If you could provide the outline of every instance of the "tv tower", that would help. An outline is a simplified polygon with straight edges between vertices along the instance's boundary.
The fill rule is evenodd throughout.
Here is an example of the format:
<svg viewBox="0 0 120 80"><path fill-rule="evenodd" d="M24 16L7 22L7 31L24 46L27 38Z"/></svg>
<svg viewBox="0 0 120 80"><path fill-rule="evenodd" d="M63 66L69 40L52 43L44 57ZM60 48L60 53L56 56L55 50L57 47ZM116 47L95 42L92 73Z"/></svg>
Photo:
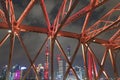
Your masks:
<svg viewBox="0 0 120 80"><path fill-rule="evenodd" d="M63 60L61 59L61 55L59 54L57 55L58 67L58 73L61 77L62 79L63 75Z"/></svg>
<svg viewBox="0 0 120 80"><path fill-rule="evenodd" d="M46 55L45 59L45 63L44 72L44 80L49 80L49 73L48 75L49 71L49 63L48 58L49 60L49 55L48 44L46 46L45 57Z"/></svg>
<svg viewBox="0 0 120 80"><path fill-rule="evenodd" d="M70 46L68 46L67 49L67 55L70 62L71 55L70 52ZM66 71L68 67L68 63L66 63Z"/></svg>

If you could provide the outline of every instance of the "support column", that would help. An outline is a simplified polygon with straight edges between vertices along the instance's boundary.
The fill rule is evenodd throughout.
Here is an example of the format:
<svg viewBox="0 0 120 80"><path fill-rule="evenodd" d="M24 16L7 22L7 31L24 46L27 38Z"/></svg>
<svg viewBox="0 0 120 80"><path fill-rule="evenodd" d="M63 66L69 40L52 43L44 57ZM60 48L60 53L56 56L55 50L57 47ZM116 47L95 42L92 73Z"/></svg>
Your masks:
<svg viewBox="0 0 120 80"><path fill-rule="evenodd" d="M86 78L88 79L88 71L87 62L86 49L83 43L81 44L82 46L82 50L84 63L84 66L86 74Z"/></svg>
<svg viewBox="0 0 120 80"><path fill-rule="evenodd" d="M10 70L12 63L12 58L13 54L14 44L15 34L13 33L11 33L10 38L10 52L9 57L8 66L6 74L6 80L9 80Z"/></svg>
<svg viewBox="0 0 120 80"><path fill-rule="evenodd" d="M51 57L50 55L51 63L51 80L54 80L54 56L53 58L54 54L54 43L55 41L53 37L50 37L50 51Z"/></svg>
<svg viewBox="0 0 120 80"><path fill-rule="evenodd" d="M113 53L112 49L108 49L110 56L110 58L114 72L114 76L116 80L118 77L118 72L117 71L115 59Z"/></svg>

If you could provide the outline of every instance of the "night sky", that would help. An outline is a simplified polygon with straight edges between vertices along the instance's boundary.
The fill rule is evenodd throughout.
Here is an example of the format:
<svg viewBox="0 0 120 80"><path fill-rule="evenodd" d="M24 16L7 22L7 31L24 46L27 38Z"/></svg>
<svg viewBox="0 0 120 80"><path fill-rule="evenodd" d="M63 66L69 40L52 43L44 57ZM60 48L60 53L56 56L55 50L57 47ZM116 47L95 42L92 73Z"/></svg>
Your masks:
<svg viewBox="0 0 120 80"><path fill-rule="evenodd" d="M29 52L31 57L34 58L34 57L43 43L44 41L47 37L47 35L33 32L28 32L22 33L21 31L21 36L26 47ZM45 20L40 6L39 3L36 3L36 4L32 9L23 22L23 24L34 26L46 27ZM94 10L92 15L90 19L89 23L87 27L91 26L93 24L98 20L118 3L120 3L120 0L109 0L109 1L100 7ZM24 51L19 42L17 38L15 40L14 52L13 54L12 65L19 64L23 66L25 65L26 66L30 65L30 64L27 57L26 56ZM46 5L49 15L51 22L52 24L53 22L55 17L62 1L63 0L45 0ZM10 38L8 38L6 42L0 48L0 69L3 66L8 63L8 59L10 46ZM75 39L68 38L64 37L58 37L58 39L60 42L65 52L67 52L67 47L70 46L71 48L71 54L73 53L77 45L78 41ZM67 31L76 33L80 33L82 28L85 17L84 15L83 17L67 26L63 31ZM16 18L17 20L26 7L30 0L13 0L14 7L15 11ZM105 49L106 48L101 45L93 43L90 44L90 45L93 50L94 51L96 56L101 60L102 57L105 50ZM83 66L83 61L81 47L80 48L76 58L73 65L78 65ZM35 63L36 64L42 63L43 64L45 60L45 46ZM116 30L112 31L109 31L102 34L97 37L108 40L114 33ZM89 4L89 0L80 0L78 5L74 12L75 12ZM108 64L104 66L108 72L112 68L111 65L109 57L108 57L106 63ZM0 29L0 39L1 41L6 34L7 34L7 30ZM120 54L117 54L117 66L119 69L120 65L120 61L119 60ZM57 54L61 54L56 45L54 51L56 57ZM55 65L58 65L57 64L56 58L54 59ZM120 53L119 51L116 51L116 53ZM111 71L110 74L114 73ZM120 69L118 70L119 72L120 70ZM1 9L1 4L0 7ZM48 42L49 44L49 41ZM63 59L64 61L64 58Z"/></svg>

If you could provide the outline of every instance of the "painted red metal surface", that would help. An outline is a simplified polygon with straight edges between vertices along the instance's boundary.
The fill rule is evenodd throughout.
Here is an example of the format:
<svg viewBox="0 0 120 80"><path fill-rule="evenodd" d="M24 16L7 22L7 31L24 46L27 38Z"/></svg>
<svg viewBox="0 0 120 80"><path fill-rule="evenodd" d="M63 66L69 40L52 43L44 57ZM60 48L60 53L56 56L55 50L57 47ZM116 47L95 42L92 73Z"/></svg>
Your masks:
<svg viewBox="0 0 120 80"><path fill-rule="evenodd" d="M65 60L68 64L69 65L67 70L66 71L63 79L65 80L66 79L69 72L71 70L77 80L78 80L78 77L75 71L72 66L77 53L81 45L82 47L82 52L84 64L84 68L86 72L86 77L90 80L94 79L99 79L102 74L109 80L109 76L104 68L105 61L107 57L108 53L110 55L110 59L112 66L115 78L119 77L116 65L116 63L114 55L114 51L118 49L120 49L120 15L116 15L117 19L112 20L111 17L114 13L118 12L120 13L120 3L116 4L116 6L114 7L107 13L95 23L87 28L89 21L90 18L95 9L101 6L107 2L108 1L109 3L109 0L90 0L89 4L83 8L73 14L72 13L76 7L80 0L63 0L56 16L53 22L54 23L51 23L45 2L45 0L38 0L40 1L34 0L30 0L29 4L27 6L18 19L16 19L14 8L12 0L2 0L0 1L1 3L2 9L0 9L0 18L1 20L0 25L0 29L4 29L11 30L3 38L0 43L0 47L1 46L5 43L8 38L10 38L10 49L7 74L7 80L9 74L12 63L13 53L15 41L15 37L17 37L21 45L24 50L27 57L30 63L30 68L29 66L28 70L24 76L23 79L24 80L26 76L29 72L31 68L33 69L38 80L39 80L39 78L35 68L34 63L38 57L46 42L50 40L50 63L51 65L50 70L51 76L51 80L54 80L54 51L55 43L61 52ZM23 32L30 32L46 34L48 36L47 37L40 49L32 61L30 54L27 49L20 35ZM27 25L22 23L25 18L33 7L34 7L37 1L40 5L44 16L47 27L48 28L44 28L40 26L35 26ZM78 44L72 56L70 62L58 39L56 38L58 37L65 37L74 39L78 40ZM80 33L76 33L67 31L63 31L64 28L69 26L72 22L77 20L81 18L82 16L86 16ZM94 52L89 45L91 43L99 44L106 48L105 52L103 53L103 57L101 61L98 60ZM110 39L106 40L97 38L98 36L104 32L105 32L109 31L114 29L118 29ZM44 74L48 77L48 71ZM96 66L97 64L100 68L98 70ZM102 22L103 23L105 24L101 26ZM90 52L88 53L88 58L87 56L87 52Z"/></svg>

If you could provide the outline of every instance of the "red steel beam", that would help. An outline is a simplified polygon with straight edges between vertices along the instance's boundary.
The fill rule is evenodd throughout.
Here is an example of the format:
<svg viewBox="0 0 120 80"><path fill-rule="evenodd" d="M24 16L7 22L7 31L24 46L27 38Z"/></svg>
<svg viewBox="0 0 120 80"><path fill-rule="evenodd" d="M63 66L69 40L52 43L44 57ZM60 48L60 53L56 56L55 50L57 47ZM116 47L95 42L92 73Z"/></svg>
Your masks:
<svg viewBox="0 0 120 80"><path fill-rule="evenodd" d="M33 26L21 25L20 27L20 31L27 32L32 32L41 33L48 34L49 36L49 32L47 28L42 28L37 26ZM58 31L60 32L56 35L59 36L60 36L72 38L79 39L80 36L82 36L76 33L69 32L65 31Z"/></svg>
<svg viewBox="0 0 120 80"><path fill-rule="evenodd" d="M3 11L5 15L6 20L7 24L8 22L9 28L12 28L11 22L10 21L8 9L7 10L6 4L4 0L0 0L2 8L3 8ZM6 0L6 2L7 2L7 1Z"/></svg>
<svg viewBox="0 0 120 80"><path fill-rule="evenodd" d="M78 19L87 13L93 10L102 5L109 0L104 0L104 1L98 4L97 4L92 8L91 9L91 5L89 5L84 8L83 8L68 18L64 25L65 26L73 22L74 21L78 20Z"/></svg>
<svg viewBox="0 0 120 80"><path fill-rule="evenodd" d="M67 1L69 0L64 0L64 4L62 10L62 15L61 13L62 16L62 20L67 12L66 11ZM62 6L62 5L61 4L61 6Z"/></svg>
<svg viewBox="0 0 120 80"><path fill-rule="evenodd" d="M81 32L82 34L85 30L89 20L92 13L92 9L91 11L87 13L83 26ZM91 8L93 8L95 5L96 1L95 0L91 0L90 3Z"/></svg>
<svg viewBox="0 0 120 80"><path fill-rule="evenodd" d="M101 27L103 28L99 28L98 26L101 22L101 20L105 20L104 19L111 16L111 14L112 14L117 11L115 10L118 9L120 6L119 2L117 6L116 6L110 11L99 20L93 25L88 28L85 33L86 33L87 37L85 37L89 40L95 37L105 31L113 27L115 26L113 25L119 24L120 20L119 16L118 19L109 24L106 25L106 22L104 26ZM109 19L109 21L110 21L110 20Z"/></svg>
<svg viewBox="0 0 120 80"><path fill-rule="evenodd" d="M120 44L119 46L117 46L113 49L117 50L115 49L120 49Z"/></svg>
<svg viewBox="0 0 120 80"><path fill-rule="evenodd" d="M33 64L35 62L38 57L41 53L42 50L48 39L48 36L44 42L35 56L32 62ZM30 66L29 66L27 71L25 73L23 77L23 80L25 80L26 77L28 73L29 73L32 66L30 63Z"/></svg>
<svg viewBox="0 0 120 80"><path fill-rule="evenodd" d="M15 26L19 27L26 15L27 15L34 5L36 0L31 0L27 7L26 8L17 21L17 25Z"/></svg>
<svg viewBox="0 0 120 80"><path fill-rule="evenodd" d="M88 50L93 54L91 55L95 58L93 59L96 60L97 64L98 62L98 65L102 71L106 78L107 79L109 79L109 77L105 70L104 71L103 65L101 65L98 59L91 48L88 44L85 44L86 47L88 47ZM99 75L95 77L98 78L98 76L101 76ZM99 74L99 73L98 72L98 74Z"/></svg>
<svg viewBox="0 0 120 80"><path fill-rule="evenodd" d="M12 0L7 1L9 2L10 12L10 16L11 22L13 25L16 21L15 16L14 9L13 5Z"/></svg>
<svg viewBox="0 0 120 80"><path fill-rule="evenodd" d="M91 40L91 42L103 45L104 47L105 44L109 44L109 41L107 40L102 39L98 38L95 38Z"/></svg>
<svg viewBox="0 0 120 80"><path fill-rule="evenodd" d="M49 36L49 32L47 28L44 28L36 26L31 26L25 25L21 25L20 27L20 31L27 32L32 32L41 33L48 34ZM76 33L69 32L65 31L58 31L60 32L56 35L59 36L60 36L72 38L78 39L80 39L78 38L82 36Z"/></svg>
<svg viewBox="0 0 120 80"><path fill-rule="evenodd" d="M118 36L120 36L120 28L109 40L109 41L113 41L117 39Z"/></svg>
<svg viewBox="0 0 120 80"><path fill-rule="evenodd" d="M98 25L103 22L106 23L106 24L104 25L106 26L107 23L108 24L108 22L111 22L109 24L111 24L114 22L109 20L109 19L111 15L115 12L117 12L116 8L117 9L120 8L120 3L117 4L117 5L106 14L95 23L94 25L90 26L90 29L89 27L86 31L88 32L91 31L91 27L92 29L97 29L97 25ZM111 26L110 30L112 28ZM119 20L119 15L118 18ZM107 21L106 19L107 17ZM113 25L113 27L114 27L114 26Z"/></svg>
<svg viewBox="0 0 120 80"><path fill-rule="evenodd" d="M24 44L24 43L20 35L18 34L16 35L19 40L20 43L25 52L26 56L27 56L30 63L31 66L32 64L33 71L34 71L36 76L38 77L36 78L39 78L35 67L33 62L32 61L32 60L28 51L25 45Z"/></svg>
<svg viewBox="0 0 120 80"><path fill-rule="evenodd" d="M57 30L54 36L55 37L56 37L58 33L61 29L69 17L72 12L76 6L78 4L79 0L75 0L71 8L65 17L60 24L60 25Z"/></svg>
<svg viewBox="0 0 120 80"><path fill-rule="evenodd" d="M3 22L0 22L0 29L10 29L7 23Z"/></svg>
<svg viewBox="0 0 120 80"><path fill-rule="evenodd" d="M48 30L46 28L42 28L37 26L33 26L21 25L20 28L21 26L20 31L23 32L32 32L41 33L48 34ZM81 37L81 33L80 35L76 33L69 32L65 31L60 31L57 36L61 36L66 37L78 39ZM92 42L104 45L105 44L109 43L107 42L109 41L97 38L93 38L95 39L91 40ZM5 23L0 23L0 28L3 29L9 29L7 24ZM2 27L3 26L5 27Z"/></svg>
<svg viewBox="0 0 120 80"><path fill-rule="evenodd" d="M58 40L56 39L55 41L58 47L61 52L61 53L66 61L70 67L77 80L79 79L75 71L72 66L72 65L69 60L64 51Z"/></svg>
<svg viewBox="0 0 120 80"><path fill-rule="evenodd" d="M114 49L118 49L120 46L120 38L119 40L115 41L117 40L114 41L115 44Z"/></svg>
<svg viewBox="0 0 120 80"><path fill-rule="evenodd" d="M43 11L46 22L47 26L48 26L48 30L51 31L51 26L48 14L44 1L45 0L40 0L40 4L42 8L42 12Z"/></svg>
<svg viewBox="0 0 120 80"><path fill-rule="evenodd" d="M32 26L24 25L20 25L20 28L16 28L20 31L23 32L34 32L38 33L49 34L49 32L47 28L43 28L38 26ZM78 38L82 36L76 33L69 32L65 31L58 31L60 32L56 35L59 36L60 36L72 38L78 39L80 39ZM0 29L9 29L8 25L4 22L0 22Z"/></svg>
<svg viewBox="0 0 120 80"><path fill-rule="evenodd" d="M66 5L67 0L63 0L63 1L60 7L56 17L55 18L52 26L54 31L52 31L52 35L54 35L54 34L57 30L61 20L63 19L64 9ZM62 15L62 16L61 17L61 15Z"/></svg>
<svg viewBox="0 0 120 80"><path fill-rule="evenodd" d="M114 55L112 49L108 49L110 56L110 58L114 72L114 76L116 80L118 77L118 73L115 60Z"/></svg>
<svg viewBox="0 0 120 80"><path fill-rule="evenodd" d="M79 41L77 46L71 58L71 62L69 63L73 64L74 60L79 49L81 44L80 41ZM69 66L64 75L63 80L65 80L66 79L68 74L70 70L70 66Z"/></svg>
<svg viewBox="0 0 120 80"><path fill-rule="evenodd" d="M6 22L6 20L4 12L0 9L0 20L1 18L3 22Z"/></svg>
<svg viewBox="0 0 120 80"><path fill-rule="evenodd" d="M9 80L10 71L12 64L12 60L14 47L15 38L15 34L13 33L11 33L10 36L10 52L9 57L8 66L6 74L6 80Z"/></svg>
<svg viewBox="0 0 120 80"><path fill-rule="evenodd" d="M50 55L51 65L51 72L50 70L51 74L51 80L54 80L54 47L55 41L53 37L50 37L50 51L51 57Z"/></svg>
<svg viewBox="0 0 120 80"><path fill-rule="evenodd" d="M0 40L0 47L3 45L10 35L10 33L8 33L2 40L1 42Z"/></svg>
<svg viewBox="0 0 120 80"><path fill-rule="evenodd" d="M43 28L38 26L32 26L24 25L20 25L20 28L17 28L21 31L24 32L31 32L42 33L46 34L49 33L48 29L47 28Z"/></svg>
<svg viewBox="0 0 120 80"><path fill-rule="evenodd" d="M74 14L70 17L69 17L72 11L75 7L78 0L76 0L71 8L68 12L66 16L62 21L57 29L57 30L54 37L52 38L51 39L51 66L51 76L52 80L54 80L54 69L53 65L54 65L53 59L54 53L53 55L54 41L58 35L59 36L60 36L72 38L79 40L80 39L82 34L79 34L65 31L61 31L61 28L66 25L71 23L71 22L76 20L77 19L78 19L85 14L88 13L86 17L86 19L83 26L82 32L84 31L86 26L87 26L88 21L91 14L91 11L103 4L103 3L107 1L108 0L104 0L103 2L97 4L96 2L94 7L94 4L92 6L93 6L92 8L90 4L86 7L82 9L78 12ZM16 29L17 29L21 32L32 32L43 33L48 35L48 37L51 36L50 29L51 26L47 11L44 2L44 0L40 0L42 9L45 16L46 21L48 28L44 28L32 26L22 25L21 24L23 20L35 3L35 0L31 0L27 7L20 17L17 21L17 27L19 26L19 28L15 28ZM103 40L104 39L95 38L96 36L105 31L109 29L114 28L112 27L120 22L120 18L113 22L101 20L103 19L107 17L107 16L113 14L111 13L115 11L116 10L112 10L111 12L106 15L97 22L105 22L106 24L107 25L103 26L104 27L96 30L94 28L92 35L88 28L87 32L88 31L88 35L87 39L88 41L91 40L91 41L96 43L103 44L101 45L108 44L109 46L109 41ZM3 22L0 22L0 28L3 29L10 29L8 25L13 24L15 20L14 10L13 8L12 1L9 1L10 6L10 10L12 22L7 24ZM74 54L73 55L72 60L70 63L66 56L61 46L58 41L57 43L59 48L63 54L63 55L69 64L69 67L67 72L66 73L68 74L69 69L72 68L72 64L73 62L78 49L79 49L80 43L78 43L78 45L76 49ZM86 49L87 47L83 42L82 46L84 61L86 70L87 70L86 59L87 61L86 54ZM19 35L18 37L26 53L31 64L32 66L34 62L34 60L32 61L25 46L20 37ZM57 18L57 22L55 21L54 20L54 24L58 24L59 22L60 13L62 13L61 10L62 9L64 8L64 10L66 5L63 1L64 5L65 6L61 6L61 8L58 13L58 15L55 20L56 20ZM120 48L119 47L119 41L117 37L119 36L115 34L111 39L115 41L113 42L118 45L114 47ZM112 55L112 51L111 53L109 50L111 59L112 62L115 75L116 75L116 69L114 65L115 63L113 62L115 62ZM103 66L104 64L104 60L100 65L98 61L97 61L99 65L101 70L104 74L105 75L107 75L105 71L104 70ZM5 41L7 39L8 35L2 40ZM11 47L11 52L9 53L12 53L13 48L13 44ZM78 79L75 72L74 73L74 69L72 69L74 74L75 74L76 78ZM5 12L8 12L6 8L5 7L4 11ZM36 72L36 71L33 66L34 71ZM120 6L117 7L113 9L116 9ZM66 11L63 11L63 15L65 12ZM11 27L16 27L15 25ZM89 46L88 48L90 50L91 50ZM91 0L91 2L93 1L95 0ZM110 24L109 26L108 24L109 22ZM3 6L4 8L5 6L5 5ZM7 20L9 20L8 17ZM90 32L91 35L89 35ZM12 42L11 42L12 44L14 43ZM94 55L93 55L94 57L96 56ZM9 62L11 61L10 59ZM7 14L9 13L5 13ZM57 26L53 26L55 27ZM91 26L90 28L92 28ZM37 76L37 73L36 74Z"/></svg>
<svg viewBox="0 0 120 80"><path fill-rule="evenodd" d="M108 49L106 49L103 55L101 62L101 66L102 66L99 71L98 73L97 80L101 75L102 72L105 76L108 74L105 73L103 68L104 68L105 61L107 56Z"/></svg>
<svg viewBox="0 0 120 80"><path fill-rule="evenodd" d="M88 72L87 59L87 50L88 46L87 48L84 43L81 44L82 50L82 52L84 64L85 74L86 76L84 77L89 78Z"/></svg>
<svg viewBox="0 0 120 80"><path fill-rule="evenodd" d="M107 26L105 26L96 30L94 30L94 31L87 34L89 36L86 37L86 41L88 41L99 35L108 29L117 24L120 22L120 17L119 19L115 21L111 24Z"/></svg>

